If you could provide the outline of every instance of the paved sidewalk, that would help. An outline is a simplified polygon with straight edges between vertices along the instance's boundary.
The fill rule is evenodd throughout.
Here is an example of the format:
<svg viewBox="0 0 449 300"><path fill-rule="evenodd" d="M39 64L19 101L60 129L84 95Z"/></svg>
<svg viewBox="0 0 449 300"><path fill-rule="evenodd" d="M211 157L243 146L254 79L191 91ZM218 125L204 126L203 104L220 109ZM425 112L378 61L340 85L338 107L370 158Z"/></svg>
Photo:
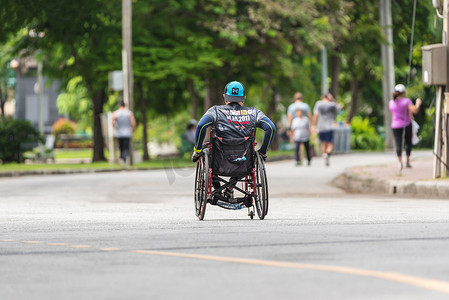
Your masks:
<svg viewBox="0 0 449 300"><path fill-rule="evenodd" d="M394 152L383 152L338 154L331 157L331 167L325 167L324 162L320 156L313 159L311 167L304 166L298 167L293 167L293 160L292 156L269 158L267 166L270 175L270 184L282 186L285 178L296 177L301 184L301 191L306 194L327 193L342 193L341 188L347 192L381 194L400 194L411 195L422 198L436 198L449 199L449 179L432 179L433 171L433 157L431 151L412 151L412 168L404 168L401 175L398 175L397 164ZM53 169L33 171L4 171L0 169L0 177L9 177L27 175L48 175L122 171L107 169ZM283 194L296 194L298 187L283 187ZM277 168L281 169L276 173ZM276 178L280 178L277 182Z"/></svg>
<svg viewBox="0 0 449 300"><path fill-rule="evenodd" d="M433 179L433 157L431 151L415 151L412 155L411 164L413 168L404 168L400 175L398 172L398 164L394 158L392 162L387 164L369 165L353 167L347 169L333 181L337 186L351 192L367 193L405 194L425 198L442 198L449 199L449 179Z"/></svg>

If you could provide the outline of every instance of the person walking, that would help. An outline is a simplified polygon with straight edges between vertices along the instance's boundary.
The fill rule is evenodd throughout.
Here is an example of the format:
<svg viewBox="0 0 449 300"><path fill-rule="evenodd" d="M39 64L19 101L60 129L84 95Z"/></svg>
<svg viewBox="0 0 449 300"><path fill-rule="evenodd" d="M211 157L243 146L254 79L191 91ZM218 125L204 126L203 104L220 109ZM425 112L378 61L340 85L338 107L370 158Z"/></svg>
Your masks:
<svg viewBox="0 0 449 300"><path fill-rule="evenodd" d="M186 130L182 136L183 142L189 145L189 152L191 148L194 147L195 143L196 122L197 121L193 119L191 120L190 120L187 126Z"/></svg>
<svg viewBox="0 0 449 300"><path fill-rule="evenodd" d="M300 109L296 109L296 118L292 122L291 128L293 132L293 137L295 144L295 151L296 165L301 165L301 156L300 145L304 145L306 152L309 167L311 163L311 158L309 145L309 141L311 133L311 126L310 122L308 118L303 116L303 111Z"/></svg>
<svg viewBox="0 0 449 300"><path fill-rule="evenodd" d="M328 93L323 95L321 100L318 100L315 104L313 112L313 128L317 130L319 139L320 140L322 157L324 158L326 166L329 166L329 162L330 156L333 150L334 144L333 145L334 137L334 126L336 119L337 114L341 109L340 105L336 101L332 94Z"/></svg>
<svg viewBox="0 0 449 300"><path fill-rule="evenodd" d="M136 123L134 115L131 111L127 109L125 104L122 99L119 103L119 108L113 113L112 120L112 125L116 128L116 132L115 136L118 140L120 152L120 157L122 166L126 165L126 159L129 154L129 149L131 137L136 125Z"/></svg>
<svg viewBox="0 0 449 300"><path fill-rule="evenodd" d="M303 94L300 92L296 92L293 97L294 101L292 104L290 104L287 110L287 117L288 127L290 128L292 124L293 119L296 117L296 113L297 109L301 109L303 111L303 115L308 117L311 122L312 120L312 116L310 108L308 104L304 102L303 101Z"/></svg>
<svg viewBox="0 0 449 300"><path fill-rule="evenodd" d="M288 133L290 141L290 143L295 143L293 136L294 134L292 128L291 130L292 122L296 117L296 113L297 109L301 109L303 111L303 115L307 117L309 120L311 124L312 120L312 116L310 108L308 104L303 101L303 94L300 92L296 92L293 96L293 103L289 105L288 109L287 110L287 117ZM304 152L302 151L303 145L301 143L300 150L300 153Z"/></svg>
<svg viewBox="0 0 449 300"><path fill-rule="evenodd" d="M412 129L411 118L412 114L417 114L422 103L421 99L417 97L415 104L408 98L405 97L406 89L403 84L399 84L394 87L394 91L392 95L392 99L389 102L389 109L392 114L392 119L391 126L393 133L398 161L398 174L401 174L403 167L402 156L403 140L405 141L406 163L406 168L411 168L410 158L412 147Z"/></svg>

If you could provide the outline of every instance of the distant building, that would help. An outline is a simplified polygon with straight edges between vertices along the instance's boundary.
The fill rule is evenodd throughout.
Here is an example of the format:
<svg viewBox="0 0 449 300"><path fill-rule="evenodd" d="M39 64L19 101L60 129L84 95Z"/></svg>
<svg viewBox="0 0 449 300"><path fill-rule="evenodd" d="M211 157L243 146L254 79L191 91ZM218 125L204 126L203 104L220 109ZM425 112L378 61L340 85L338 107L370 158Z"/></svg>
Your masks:
<svg viewBox="0 0 449 300"><path fill-rule="evenodd" d="M37 62L32 58L28 58L24 59L21 59L16 73L15 113L15 119L25 119L31 121L34 127L38 130L39 112L39 98L35 85L37 85ZM59 92L60 82L56 80L48 87L49 80L45 77L43 77L43 85L44 87L42 95L43 122L45 134L50 134L52 125L60 116L57 109L56 102Z"/></svg>

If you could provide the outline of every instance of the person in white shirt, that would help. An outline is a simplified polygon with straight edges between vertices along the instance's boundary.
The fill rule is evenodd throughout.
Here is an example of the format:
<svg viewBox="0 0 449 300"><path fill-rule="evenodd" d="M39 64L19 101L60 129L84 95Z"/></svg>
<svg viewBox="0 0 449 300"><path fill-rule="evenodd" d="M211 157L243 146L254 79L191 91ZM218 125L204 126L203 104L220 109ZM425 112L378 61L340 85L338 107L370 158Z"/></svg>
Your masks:
<svg viewBox="0 0 449 300"><path fill-rule="evenodd" d="M312 121L312 117L311 110L308 104L303 101L303 94L300 92L296 92L293 96L294 103L290 104L287 110L287 116L288 134L290 139L290 143L294 143L293 136L293 132L291 128L292 124L292 122L296 117L296 113L297 109L301 109L303 111L303 115L307 117L311 123ZM299 151L302 153L302 146L303 148L302 144Z"/></svg>
<svg viewBox="0 0 449 300"><path fill-rule="evenodd" d="M291 129L293 132L293 139L295 143L295 151L296 165L301 165L301 155L300 146L303 144L306 151L307 158L309 167L311 163L311 156L309 144L309 141L311 133L311 126L310 122L308 118L303 116L303 112L301 109L297 109L295 113L296 117L292 120Z"/></svg>
<svg viewBox="0 0 449 300"><path fill-rule="evenodd" d="M321 152L323 157L325 161L325 165L329 167L329 158L333 150L334 144L334 124L336 120L337 115L341 109L340 105L336 101L331 92L323 95L321 100L317 101L315 104L313 112L313 126L318 132L318 136L320 141L321 147Z"/></svg>
<svg viewBox="0 0 449 300"><path fill-rule="evenodd" d="M124 101L120 101L118 110L113 113L112 120L113 126L116 127L116 132L115 137L118 139L120 151L120 156L122 165L126 165L126 159L129 154L129 149L131 137L136 125L136 123L133 112L127 109Z"/></svg>

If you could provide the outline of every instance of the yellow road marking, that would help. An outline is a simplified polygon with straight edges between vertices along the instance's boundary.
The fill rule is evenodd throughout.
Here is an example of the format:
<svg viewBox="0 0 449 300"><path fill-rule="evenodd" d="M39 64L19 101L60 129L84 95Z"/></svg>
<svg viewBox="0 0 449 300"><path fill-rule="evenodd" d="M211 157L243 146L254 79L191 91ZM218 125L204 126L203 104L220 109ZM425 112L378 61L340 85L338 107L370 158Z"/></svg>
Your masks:
<svg viewBox="0 0 449 300"><path fill-rule="evenodd" d="M151 255L187 258L206 260L211 261L228 262L241 264L298 269L332 272L336 273L376 278L410 285L449 294L449 282L408 275L399 273L370 270L347 267L324 265L307 264L276 261L253 259L216 256L208 255L170 252L143 250L129 250L128 253L148 254ZM65 246L73 248L93 248L89 245L72 245L64 243L46 243L46 245L55 246ZM30 244L34 244L45 243L40 241L22 241L6 239L2 239L0 242L20 242ZM121 248L98 248L98 250L107 251L113 251L124 250Z"/></svg>
<svg viewBox="0 0 449 300"><path fill-rule="evenodd" d="M128 252L135 253L176 257L197 259L213 261L228 262L243 264L276 267L322 271L353 275L377 278L402 283L449 294L449 282L413 276L392 272L388 272L369 270L347 267L309 264L293 263L288 262L264 260L240 258L226 257L195 254L168 252L144 250L132 250Z"/></svg>
<svg viewBox="0 0 449 300"><path fill-rule="evenodd" d="M75 248L92 248L92 246L88 245L68 245L68 247Z"/></svg>
<svg viewBox="0 0 449 300"><path fill-rule="evenodd" d="M105 251L118 251L123 249L121 248L98 248L98 250Z"/></svg>
<svg viewBox="0 0 449 300"><path fill-rule="evenodd" d="M22 243L31 244L41 244L45 242L41 241L22 241Z"/></svg>

